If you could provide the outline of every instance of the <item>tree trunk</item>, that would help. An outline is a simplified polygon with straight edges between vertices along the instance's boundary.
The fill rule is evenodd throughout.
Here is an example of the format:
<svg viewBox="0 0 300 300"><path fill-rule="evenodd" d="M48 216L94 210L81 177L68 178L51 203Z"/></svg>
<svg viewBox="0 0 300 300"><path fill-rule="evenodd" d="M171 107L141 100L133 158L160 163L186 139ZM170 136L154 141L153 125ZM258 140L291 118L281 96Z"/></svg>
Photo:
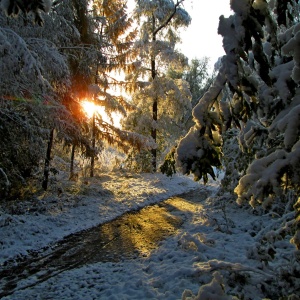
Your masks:
<svg viewBox="0 0 300 300"><path fill-rule="evenodd" d="M157 164L157 149L155 148L153 149L151 149L152 157L152 166L153 172L156 172ZM157 122L157 118L158 104L157 99L154 99L152 110L152 115L153 121ZM154 140L156 144L157 136L157 131L156 127L155 127L151 129L151 136Z"/></svg>
<svg viewBox="0 0 300 300"><path fill-rule="evenodd" d="M74 143L72 146L71 152L70 165L70 171L69 180L73 180L74 178L74 165L75 149L76 147Z"/></svg>
<svg viewBox="0 0 300 300"><path fill-rule="evenodd" d="M95 152L95 129L96 131L95 124L95 113L93 113L92 120L92 154L91 158L90 173L90 177L93 177L94 175L94 168Z"/></svg>
<svg viewBox="0 0 300 300"><path fill-rule="evenodd" d="M44 167L44 176L42 184L42 188L46 191L48 187L49 172L50 170L51 153L53 143L54 133L54 129L51 129L48 142L46 155Z"/></svg>
<svg viewBox="0 0 300 300"><path fill-rule="evenodd" d="M152 113L152 118L155 124L155 127L152 127L151 132L151 136L154 140L155 144L157 140L157 130L156 125L157 121L158 109L158 101L156 95L154 99L153 98ZM155 148L153 149L151 149L152 159L152 168L153 172L156 172L157 164L157 149ZM156 76L156 66L155 57L152 57L151 60L151 72L152 82L153 82ZM152 40L155 41L156 41L155 27L155 20L154 15L152 20L153 24L153 33Z"/></svg>

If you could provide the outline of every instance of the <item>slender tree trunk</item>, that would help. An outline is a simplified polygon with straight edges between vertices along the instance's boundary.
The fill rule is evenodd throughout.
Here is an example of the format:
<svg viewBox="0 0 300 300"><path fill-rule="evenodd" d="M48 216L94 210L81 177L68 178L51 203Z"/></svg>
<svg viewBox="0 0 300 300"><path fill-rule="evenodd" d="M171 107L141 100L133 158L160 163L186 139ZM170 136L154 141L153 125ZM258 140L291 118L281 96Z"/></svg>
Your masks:
<svg viewBox="0 0 300 300"><path fill-rule="evenodd" d="M47 190L48 186L49 173L51 157L51 152L53 143L54 133L54 129L51 129L47 146L47 150L46 155L44 167L44 176L42 184L42 188L45 190Z"/></svg>
<svg viewBox="0 0 300 300"><path fill-rule="evenodd" d="M94 168L95 152L95 129L96 131L95 124L95 113L93 113L92 120L92 150L93 148L92 153L91 159L90 172L90 177L93 177L94 175Z"/></svg>
<svg viewBox="0 0 300 300"><path fill-rule="evenodd" d="M156 96L153 100L152 111L152 118L155 124L155 127L152 127L151 132L151 136L154 140L155 144L157 140L157 130L156 126L158 113L158 100ZM151 150L152 158L152 166L153 172L156 172L157 164L157 150L156 148ZM151 57L151 74L152 80L153 82L156 76L156 66L155 57ZM152 42L156 41L155 24L155 20L154 15L152 19L153 25L153 31Z"/></svg>
<svg viewBox="0 0 300 300"><path fill-rule="evenodd" d="M75 151L75 147L76 149L75 142L72 146L71 152L70 165L70 173L69 178L70 180L74 179L74 163Z"/></svg>
<svg viewBox="0 0 300 300"><path fill-rule="evenodd" d="M151 149L152 157L152 166L153 172L156 172L157 164L157 149L155 148L153 149ZM152 116L153 120L156 124L157 121L157 117L158 105L157 99L154 99L152 109ZM156 127L155 127L151 129L151 136L154 140L156 144L157 136L157 131Z"/></svg>

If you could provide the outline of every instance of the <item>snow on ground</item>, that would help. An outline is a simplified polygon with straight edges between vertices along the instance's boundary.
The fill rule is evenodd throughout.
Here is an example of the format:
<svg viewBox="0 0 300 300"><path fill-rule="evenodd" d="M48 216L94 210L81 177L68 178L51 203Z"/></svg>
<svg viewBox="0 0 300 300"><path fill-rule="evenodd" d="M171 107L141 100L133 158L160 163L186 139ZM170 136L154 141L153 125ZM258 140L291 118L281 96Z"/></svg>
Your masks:
<svg viewBox="0 0 300 300"><path fill-rule="evenodd" d="M95 226L113 219L125 213L160 201L174 195L182 193L195 188L200 185L187 177L181 176L167 177L162 174L132 174L112 173L92 178L83 178L77 183L58 178L48 193L43 193L28 203L14 203L4 212L0 210L0 264L17 255L26 254L28 250L33 250L41 248L62 238L67 235Z"/></svg>
<svg viewBox="0 0 300 300"><path fill-rule="evenodd" d="M294 285L281 280L278 269L284 270L292 268L295 262L293 258L294 248L289 242L289 236L276 242L272 252L267 240L260 244L260 238L280 221L270 214L258 215L248 208L241 208L228 196L217 196L218 183L210 183L205 187L189 178L179 175L169 178L161 174L145 174L131 175L109 174L90 179L84 179L76 183L68 183L59 179L51 193L41 195L32 201L36 208L27 212L28 202L21 205L14 204L8 209L0 211L0 263L34 249L41 248L62 238L67 235L108 221L124 213L190 190L197 190L188 214L189 218L179 230L177 234L162 241L159 248L144 256L119 262L96 263L62 273L28 289L18 290L12 295L2 298L6 299L116 299L120 300L133 299L246 299L256 300L271 295L270 299L279 299L280 292L293 294ZM200 195L203 190L211 195L204 202ZM239 298L227 297L224 293L234 295ZM53 193L59 194L54 198Z"/></svg>

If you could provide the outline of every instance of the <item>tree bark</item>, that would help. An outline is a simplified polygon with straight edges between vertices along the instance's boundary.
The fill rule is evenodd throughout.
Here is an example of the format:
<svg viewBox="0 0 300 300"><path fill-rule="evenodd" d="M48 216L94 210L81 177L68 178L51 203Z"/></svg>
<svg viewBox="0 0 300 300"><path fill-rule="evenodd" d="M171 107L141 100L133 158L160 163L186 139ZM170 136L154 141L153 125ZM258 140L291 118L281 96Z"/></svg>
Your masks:
<svg viewBox="0 0 300 300"><path fill-rule="evenodd" d="M158 114L158 101L157 96L153 99L152 112L152 117L153 123L151 130L151 136L153 139L156 144L157 138L157 129L156 125ZM153 172L156 172L157 164L157 148L153 148L155 149L151 149L152 159L152 168ZM156 76L156 64L155 57L151 57L151 73L152 81L153 83ZM153 27L152 40L154 43L156 40L156 33L157 33L155 29L155 18L156 17L152 16ZM155 127L153 127L154 124Z"/></svg>
<svg viewBox="0 0 300 300"><path fill-rule="evenodd" d="M157 166L157 149L155 148L153 149L151 149L152 159L152 166L153 172L156 172ZM156 124L157 120L157 118L158 106L157 97L155 100L154 98L152 109L152 116L153 120ZM155 127L151 129L151 136L154 140L156 144L157 136L157 131L156 127Z"/></svg>
<svg viewBox="0 0 300 300"><path fill-rule="evenodd" d="M75 149L76 147L74 143L72 146L71 152L70 165L70 172L69 179L74 179L74 165Z"/></svg>
<svg viewBox="0 0 300 300"><path fill-rule="evenodd" d="M47 150L46 155L44 167L44 176L42 184L42 188L46 191L48 187L49 172L50 170L51 153L53 143L54 133L54 129L51 129L49 136L49 138L47 146Z"/></svg>
<svg viewBox="0 0 300 300"><path fill-rule="evenodd" d="M90 177L93 177L94 175L94 169L95 153L95 129L96 131L95 124L95 113L94 111L92 118L92 154L91 158L90 173Z"/></svg>

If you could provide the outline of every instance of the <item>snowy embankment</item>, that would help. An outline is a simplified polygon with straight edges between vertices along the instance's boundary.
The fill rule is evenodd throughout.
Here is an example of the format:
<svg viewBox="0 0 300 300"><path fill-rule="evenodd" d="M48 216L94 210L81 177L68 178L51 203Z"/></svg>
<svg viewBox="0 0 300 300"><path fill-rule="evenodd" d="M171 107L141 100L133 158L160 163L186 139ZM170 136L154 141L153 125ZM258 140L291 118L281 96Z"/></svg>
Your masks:
<svg viewBox="0 0 300 300"><path fill-rule="evenodd" d="M126 211L133 210L189 190L196 189L192 194L181 196L186 205L181 211L188 216L176 235L172 236L161 242L160 247L152 252L135 259L126 259L120 262L97 263L64 272L41 283L34 284L29 288L18 287L13 294L2 299L129 299L159 299L163 300L188 299L212 300L225 299L279 299L283 295L296 294L300 287L298 276L299 263L294 246L289 243L291 235L287 232L277 240L279 224L289 221L288 215L283 218L271 214L257 215L248 207L239 207L229 195L217 196L217 186L210 182L205 188L187 177L177 176L170 179L160 174L127 176L113 175L96 178L78 185L65 183L59 190L59 197L44 195L43 199L36 199L43 209L16 215L2 214L1 219L1 261L18 254L25 254L27 250L39 248L57 240L70 233L110 220ZM21 210L22 206L14 209Z"/></svg>

